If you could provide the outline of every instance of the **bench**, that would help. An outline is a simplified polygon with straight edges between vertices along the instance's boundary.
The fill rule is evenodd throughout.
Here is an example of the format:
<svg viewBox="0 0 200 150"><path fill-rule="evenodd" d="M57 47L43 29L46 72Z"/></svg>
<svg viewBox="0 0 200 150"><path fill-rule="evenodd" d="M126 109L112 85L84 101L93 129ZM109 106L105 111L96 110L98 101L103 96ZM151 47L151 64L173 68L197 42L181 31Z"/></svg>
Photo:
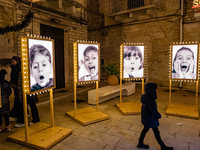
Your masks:
<svg viewBox="0 0 200 150"><path fill-rule="evenodd" d="M105 86L98 89L99 103L100 103L115 97L120 96L120 85L115 85L117 86ZM122 84L122 95L128 96L135 93L135 83L131 82L126 82L128 83ZM94 90L89 90L88 93L88 104L96 105L96 89L92 89Z"/></svg>

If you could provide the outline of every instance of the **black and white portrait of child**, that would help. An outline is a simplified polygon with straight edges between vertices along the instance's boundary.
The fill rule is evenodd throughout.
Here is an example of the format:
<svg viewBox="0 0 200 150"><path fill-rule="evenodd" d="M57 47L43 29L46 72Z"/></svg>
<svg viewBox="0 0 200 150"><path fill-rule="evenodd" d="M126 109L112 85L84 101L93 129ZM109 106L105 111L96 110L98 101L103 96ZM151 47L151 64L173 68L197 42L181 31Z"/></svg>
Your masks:
<svg viewBox="0 0 200 150"><path fill-rule="evenodd" d="M52 41L39 40L33 39L29 39L29 61L30 73L30 77L31 91L35 91L47 88L53 87L54 85L54 81L53 70L54 72L53 65L53 60L52 53L53 55L52 43L53 45Z"/></svg>
<svg viewBox="0 0 200 150"><path fill-rule="evenodd" d="M143 68L144 62L144 46L124 46L123 53L123 78L143 78L144 74L144 66Z"/></svg>
<svg viewBox="0 0 200 150"><path fill-rule="evenodd" d="M173 45L172 54L172 78L175 79L196 79L197 63L197 57L198 45L196 44L192 45Z"/></svg>
<svg viewBox="0 0 200 150"><path fill-rule="evenodd" d="M99 70L99 48L98 44L78 44L78 66L79 64L78 79L80 81L89 81L98 80L99 76L98 72Z"/></svg>

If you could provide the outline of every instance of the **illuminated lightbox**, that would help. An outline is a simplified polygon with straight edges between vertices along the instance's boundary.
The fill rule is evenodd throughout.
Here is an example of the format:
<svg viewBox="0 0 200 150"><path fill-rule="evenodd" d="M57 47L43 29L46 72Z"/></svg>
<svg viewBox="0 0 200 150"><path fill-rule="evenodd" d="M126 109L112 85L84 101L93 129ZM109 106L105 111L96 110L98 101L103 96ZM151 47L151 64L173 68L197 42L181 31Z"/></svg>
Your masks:
<svg viewBox="0 0 200 150"><path fill-rule="evenodd" d="M139 79L144 78L144 46L134 45L124 45L123 48L123 66L123 79L132 79L134 78Z"/></svg>
<svg viewBox="0 0 200 150"><path fill-rule="evenodd" d="M99 64L100 56L100 46L97 42L97 44L91 43L92 44L86 43L77 43L78 51L78 61L77 65L78 71L78 82L96 81L99 81L100 79L100 62Z"/></svg>
<svg viewBox="0 0 200 150"><path fill-rule="evenodd" d="M190 45L172 45L171 62L171 78L174 79L197 79L197 74L198 64L197 66L198 60L198 44L192 44Z"/></svg>
<svg viewBox="0 0 200 150"><path fill-rule="evenodd" d="M28 46L27 45L28 51L28 57L29 77L29 81L30 93L33 93L50 89L55 88L55 71L54 62L55 64L54 57L54 40L48 39L41 39L31 38L27 38Z"/></svg>

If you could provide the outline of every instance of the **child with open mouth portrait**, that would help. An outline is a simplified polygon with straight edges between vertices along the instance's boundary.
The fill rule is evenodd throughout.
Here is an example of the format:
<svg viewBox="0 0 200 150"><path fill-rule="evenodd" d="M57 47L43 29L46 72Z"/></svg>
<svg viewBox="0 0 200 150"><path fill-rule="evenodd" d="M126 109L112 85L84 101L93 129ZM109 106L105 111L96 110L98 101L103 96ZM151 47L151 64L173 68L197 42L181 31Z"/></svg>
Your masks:
<svg viewBox="0 0 200 150"><path fill-rule="evenodd" d="M186 47L183 47L179 49L176 54L174 58L173 63L172 78L187 79L196 79L196 73L194 72L195 66L194 53L191 49Z"/></svg>
<svg viewBox="0 0 200 150"><path fill-rule="evenodd" d="M29 51L30 70L30 72L33 78L35 79L36 83L31 87L31 91L34 91L54 86L53 78L50 76L52 72L53 68L52 64L52 60L51 55L48 49L46 49L43 45L38 44L31 46L31 47Z"/></svg>
<svg viewBox="0 0 200 150"><path fill-rule="evenodd" d="M83 53L84 59L83 63L86 70L87 70L88 74L89 75L85 75L80 78L79 77L79 81L87 81L98 80L98 63L99 65L98 60L98 49L94 46L87 46ZM81 74L81 72L78 73Z"/></svg>
<svg viewBox="0 0 200 150"><path fill-rule="evenodd" d="M135 46L125 46L124 49L124 67L123 76L124 78L128 78L143 77L143 61L142 54L139 47Z"/></svg>

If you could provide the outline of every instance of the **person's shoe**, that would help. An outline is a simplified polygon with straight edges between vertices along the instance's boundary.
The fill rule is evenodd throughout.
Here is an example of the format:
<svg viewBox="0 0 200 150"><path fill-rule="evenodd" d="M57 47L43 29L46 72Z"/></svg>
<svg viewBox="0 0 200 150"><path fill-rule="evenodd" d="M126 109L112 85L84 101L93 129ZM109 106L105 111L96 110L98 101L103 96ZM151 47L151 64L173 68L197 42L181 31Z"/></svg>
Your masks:
<svg viewBox="0 0 200 150"><path fill-rule="evenodd" d="M142 144L138 144L137 147L140 148L148 149L149 147L149 146L144 144L143 142Z"/></svg>
<svg viewBox="0 0 200 150"><path fill-rule="evenodd" d="M18 123L16 124L15 125L16 128L24 127L26 125L22 123Z"/></svg>
<svg viewBox="0 0 200 150"><path fill-rule="evenodd" d="M1 130L4 132L10 132L11 130L10 126L5 126L5 129Z"/></svg>
<svg viewBox="0 0 200 150"><path fill-rule="evenodd" d="M30 126L34 124L33 122L30 122L29 125Z"/></svg>
<svg viewBox="0 0 200 150"><path fill-rule="evenodd" d="M11 117L9 117L9 121L12 122L16 121L15 120L15 118Z"/></svg>
<svg viewBox="0 0 200 150"><path fill-rule="evenodd" d="M173 150L174 148L173 147L169 147L165 146L166 147L161 147L161 150Z"/></svg>

